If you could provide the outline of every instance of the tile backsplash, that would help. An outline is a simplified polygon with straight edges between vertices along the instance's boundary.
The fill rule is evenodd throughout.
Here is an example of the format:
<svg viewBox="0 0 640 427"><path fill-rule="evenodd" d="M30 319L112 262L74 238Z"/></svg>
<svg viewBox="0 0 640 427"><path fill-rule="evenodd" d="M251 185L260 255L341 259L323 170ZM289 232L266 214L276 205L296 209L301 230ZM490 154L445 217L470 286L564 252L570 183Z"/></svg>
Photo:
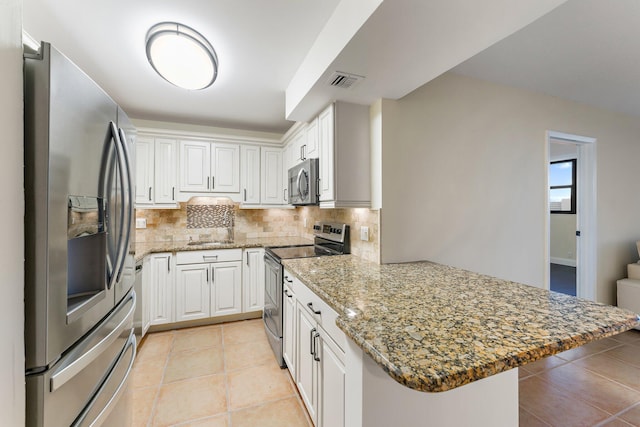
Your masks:
<svg viewBox="0 0 640 427"><path fill-rule="evenodd" d="M313 224L317 221L327 221L350 224L351 228L351 253L374 262L379 262L379 211L362 208L346 209L321 209L317 206L288 209L241 209L227 198L199 198L185 203L180 203L180 209L137 209L135 217L147 219L147 229L136 229L136 242L199 240L223 240L227 238L227 225L230 220L233 224L234 235L236 239L267 237L277 237L298 236L313 239ZM360 229L363 225L369 227L369 241L360 241Z"/></svg>

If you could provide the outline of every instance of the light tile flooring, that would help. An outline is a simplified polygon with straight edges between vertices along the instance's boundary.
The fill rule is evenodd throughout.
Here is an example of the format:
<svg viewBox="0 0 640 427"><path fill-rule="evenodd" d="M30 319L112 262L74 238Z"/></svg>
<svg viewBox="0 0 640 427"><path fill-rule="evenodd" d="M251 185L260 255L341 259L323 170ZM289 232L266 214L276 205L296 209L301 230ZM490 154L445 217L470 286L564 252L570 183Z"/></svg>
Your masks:
<svg viewBox="0 0 640 427"><path fill-rule="evenodd" d="M619 427L640 426L640 332L633 330L610 338L593 342L584 346L546 358L520 368L519 375L520 427L552 426L598 426Z"/></svg>
<svg viewBox="0 0 640 427"><path fill-rule="evenodd" d="M276 427L307 427L311 425L287 370L281 370L277 365L266 338L261 319L149 334L141 345L132 375L134 426L143 426ZM640 331L630 331L625 333L550 357L520 368L520 427L557 426L598 426L619 427L640 426Z"/></svg>
<svg viewBox="0 0 640 427"><path fill-rule="evenodd" d="M149 334L142 343L133 370L131 383L133 398L133 426L175 426L242 427L258 426L265 427L307 427L311 425L287 370L282 370L278 367L266 337L261 319L252 320Z"/></svg>

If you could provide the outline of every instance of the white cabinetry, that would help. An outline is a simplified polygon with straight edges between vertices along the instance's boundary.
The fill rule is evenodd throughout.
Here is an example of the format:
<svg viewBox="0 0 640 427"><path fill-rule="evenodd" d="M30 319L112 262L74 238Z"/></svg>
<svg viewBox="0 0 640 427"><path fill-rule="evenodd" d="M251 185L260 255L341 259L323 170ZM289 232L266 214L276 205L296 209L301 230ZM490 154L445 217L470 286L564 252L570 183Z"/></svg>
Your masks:
<svg viewBox="0 0 640 427"><path fill-rule="evenodd" d="M240 146L236 144L202 141L180 140L180 191L190 193L240 193Z"/></svg>
<svg viewBox="0 0 640 427"><path fill-rule="evenodd" d="M153 205L153 196L152 194L154 178L154 142L153 138L139 136L136 141L135 169L136 173L135 190L135 201L136 205Z"/></svg>
<svg viewBox="0 0 640 427"><path fill-rule="evenodd" d="M249 146L243 145L241 148L241 166L242 174L241 178L242 196L242 204L260 204L261 186L261 148L258 146Z"/></svg>
<svg viewBox="0 0 640 427"><path fill-rule="evenodd" d="M303 401L314 424L319 427L345 427L345 393L346 381L345 358L346 336L334 325L338 314L298 280L285 270L284 325L284 356L291 373L295 380ZM295 311L295 325L290 320L286 314ZM293 363L290 362L293 355Z"/></svg>
<svg viewBox="0 0 640 427"><path fill-rule="evenodd" d="M264 248L256 248L254 249L245 249L244 253L243 276L243 312L248 312L262 310L264 305L264 285L265 277Z"/></svg>
<svg viewBox="0 0 640 427"><path fill-rule="evenodd" d="M319 137L319 118L317 117L308 123L305 129L305 137L306 141L303 150L303 155L304 159L311 158L317 158L319 155L318 145Z"/></svg>
<svg viewBox="0 0 640 427"><path fill-rule="evenodd" d="M283 357L288 368L291 374L292 378L296 379L297 366L296 362L297 352L296 338L297 334L296 321L296 298L295 293L286 281L283 288L284 295L283 302L283 315L284 319L283 338Z"/></svg>
<svg viewBox="0 0 640 427"><path fill-rule="evenodd" d="M176 256L177 270L176 293L176 321L192 320L242 312L242 260L242 251L238 249L231 249L227 250L218 250L179 252Z"/></svg>
<svg viewBox="0 0 640 427"><path fill-rule="evenodd" d="M271 148L263 147L261 161L262 167L261 196L261 203L267 205L280 205L285 203L285 187L283 184L282 150L279 148Z"/></svg>
<svg viewBox="0 0 640 427"><path fill-rule="evenodd" d="M151 323L151 295L150 291L151 281L150 274L151 276L150 257L145 257L142 265L141 280L135 282L135 290L137 295L136 306L136 311L134 317L134 326L136 331L136 335L141 339L144 337ZM136 275L141 274L136 271Z"/></svg>
<svg viewBox="0 0 640 427"><path fill-rule="evenodd" d="M318 137L320 176L320 207L336 208L345 207L370 207L371 203L370 150L369 108L364 106L341 102L337 102L328 106L318 117Z"/></svg>
<svg viewBox="0 0 640 427"><path fill-rule="evenodd" d="M175 269L173 264L174 260L171 253L157 253L150 256L148 266L150 270L149 278L150 280L150 285L149 289L151 305L151 324L156 325L174 322L175 319L173 310L174 274Z"/></svg>
<svg viewBox="0 0 640 427"><path fill-rule="evenodd" d="M160 207L176 207L177 167L177 140L147 136L139 136L136 142L136 160L135 195L136 205L146 208L156 205Z"/></svg>

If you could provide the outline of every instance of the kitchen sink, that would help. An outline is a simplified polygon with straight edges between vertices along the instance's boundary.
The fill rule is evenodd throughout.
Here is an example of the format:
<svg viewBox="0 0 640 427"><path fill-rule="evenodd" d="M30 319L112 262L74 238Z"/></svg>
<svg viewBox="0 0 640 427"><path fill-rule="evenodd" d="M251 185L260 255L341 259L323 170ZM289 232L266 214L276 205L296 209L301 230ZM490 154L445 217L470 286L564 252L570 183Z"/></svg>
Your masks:
<svg viewBox="0 0 640 427"><path fill-rule="evenodd" d="M187 243L187 245L192 246L217 246L226 245L234 242L230 241L191 241Z"/></svg>

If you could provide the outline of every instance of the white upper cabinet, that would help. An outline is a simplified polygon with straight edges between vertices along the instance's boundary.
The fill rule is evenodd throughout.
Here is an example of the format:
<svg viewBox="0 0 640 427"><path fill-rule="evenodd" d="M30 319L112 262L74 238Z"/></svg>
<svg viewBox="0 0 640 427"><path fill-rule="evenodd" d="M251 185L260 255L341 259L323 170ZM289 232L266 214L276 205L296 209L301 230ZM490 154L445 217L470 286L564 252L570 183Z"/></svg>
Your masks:
<svg viewBox="0 0 640 427"><path fill-rule="evenodd" d="M135 168L136 175L135 188L135 201L136 205L152 205L153 203L154 168L154 138L139 136L136 141Z"/></svg>
<svg viewBox="0 0 640 427"><path fill-rule="evenodd" d="M177 186L177 168L178 146L177 140L173 139L156 138L155 143L155 159L154 166L156 171L154 180L155 184L155 190L154 199L157 204L171 203L175 204L177 200L176 196Z"/></svg>
<svg viewBox="0 0 640 427"><path fill-rule="evenodd" d="M212 179L212 183L211 187L213 192L236 193L240 191L240 154L239 145L233 144L214 143L212 151L212 167L211 171Z"/></svg>
<svg viewBox="0 0 640 427"><path fill-rule="evenodd" d="M260 204L261 180L261 148L258 146L251 146L243 145L241 148L241 170L242 204Z"/></svg>
<svg viewBox="0 0 640 427"><path fill-rule="evenodd" d="M332 208L353 207L371 207L370 145L369 107L342 102L336 102L325 109L318 117L318 136L320 179L320 207Z"/></svg>
<svg viewBox="0 0 640 427"><path fill-rule="evenodd" d="M211 153L211 143L207 142L193 141L186 141L182 140L180 143L180 191L187 192L207 192L211 191L210 187Z"/></svg>
<svg viewBox="0 0 640 427"><path fill-rule="evenodd" d="M136 142L136 188L135 193L136 205L143 207L176 207L177 198L177 182L178 178L177 169L178 163L177 140L147 136L139 136Z"/></svg>
<svg viewBox="0 0 640 427"><path fill-rule="evenodd" d="M301 128L293 137L290 143L291 151L292 158L290 159L291 163L289 167L292 167L305 160L304 153L305 148L306 144L306 133L304 128Z"/></svg>
<svg viewBox="0 0 640 427"><path fill-rule="evenodd" d="M283 185L282 158L282 150L278 148L263 147L262 152L261 165L262 163L261 200L262 204L275 205L280 205L285 203L285 188Z"/></svg>
<svg viewBox="0 0 640 427"><path fill-rule="evenodd" d="M240 146L236 144L219 143L215 142L180 140L180 192L209 193L240 193Z"/></svg>
<svg viewBox="0 0 640 427"><path fill-rule="evenodd" d="M318 158L319 156L318 150L319 130L319 119L317 116L315 119L308 123L305 129L305 137L306 141L303 147L303 152L304 158Z"/></svg>

